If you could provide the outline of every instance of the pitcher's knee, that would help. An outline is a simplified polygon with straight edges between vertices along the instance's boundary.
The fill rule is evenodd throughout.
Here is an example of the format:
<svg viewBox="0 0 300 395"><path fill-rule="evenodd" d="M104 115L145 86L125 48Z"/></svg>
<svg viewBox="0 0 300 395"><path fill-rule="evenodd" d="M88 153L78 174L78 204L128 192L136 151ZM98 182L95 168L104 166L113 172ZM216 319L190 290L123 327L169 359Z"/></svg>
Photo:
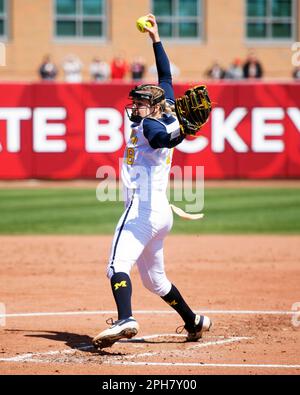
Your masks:
<svg viewBox="0 0 300 395"><path fill-rule="evenodd" d="M157 281L155 281L148 279L143 279L143 285L151 292L161 297L166 295L170 290L172 285L170 281L169 280L165 278Z"/></svg>

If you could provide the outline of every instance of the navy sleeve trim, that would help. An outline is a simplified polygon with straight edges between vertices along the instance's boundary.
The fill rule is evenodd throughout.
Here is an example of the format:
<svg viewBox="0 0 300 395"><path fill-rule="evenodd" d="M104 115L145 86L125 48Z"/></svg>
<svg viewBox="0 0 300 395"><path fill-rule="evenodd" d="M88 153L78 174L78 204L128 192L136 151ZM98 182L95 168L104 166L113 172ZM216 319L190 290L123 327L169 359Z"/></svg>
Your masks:
<svg viewBox="0 0 300 395"><path fill-rule="evenodd" d="M179 129L169 134L166 130L165 126L158 121L154 119L145 119L143 123L144 136L146 137L148 141L150 146L154 149L165 148L172 148L176 146L182 142L184 138L180 133Z"/></svg>
<svg viewBox="0 0 300 395"><path fill-rule="evenodd" d="M162 132L157 134L156 134L153 139L149 142L150 146L154 149L165 148L172 148L176 146L182 142L184 138L182 135L180 135L174 138L172 138L172 134Z"/></svg>

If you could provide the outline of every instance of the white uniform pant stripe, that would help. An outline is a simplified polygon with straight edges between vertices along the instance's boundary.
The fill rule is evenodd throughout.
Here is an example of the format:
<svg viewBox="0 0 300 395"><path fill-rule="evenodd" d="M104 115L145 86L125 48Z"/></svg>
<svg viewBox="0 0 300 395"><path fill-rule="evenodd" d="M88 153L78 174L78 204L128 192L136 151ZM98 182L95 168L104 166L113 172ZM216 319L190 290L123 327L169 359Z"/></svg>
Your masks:
<svg viewBox="0 0 300 395"><path fill-rule="evenodd" d="M115 257L118 243L120 238L120 236L126 222L127 217L131 208L133 203L133 199L132 199L128 208L124 215L124 220L123 218L122 224L118 232L118 234L115 243L114 242L113 254L112 258L110 262L110 266L114 271L113 266Z"/></svg>

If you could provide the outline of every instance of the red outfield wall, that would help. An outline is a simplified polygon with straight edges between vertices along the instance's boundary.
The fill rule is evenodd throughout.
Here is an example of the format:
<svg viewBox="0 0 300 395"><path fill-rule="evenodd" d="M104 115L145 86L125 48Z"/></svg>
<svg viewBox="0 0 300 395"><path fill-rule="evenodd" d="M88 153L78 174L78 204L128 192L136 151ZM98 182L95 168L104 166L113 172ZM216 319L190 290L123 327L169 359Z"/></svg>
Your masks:
<svg viewBox="0 0 300 395"><path fill-rule="evenodd" d="M0 84L0 179L45 178L54 179L95 178L97 169L101 166L108 165L119 171L119 160L122 156L126 138L130 133L130 123L124 113L124 105L128 103L127 96L132 84L59 84L47 83L17 84ZM173 165L190 166L195 170L197 166L205 166L205 178L287 178L300 177L300 84L244 83L238 84L222 83L208 85L211 98L215 104L208 124L204 126L200 137L182 143L175 151ZM182 94L189 87L186 85L175 85L176 96Z"/></svg>

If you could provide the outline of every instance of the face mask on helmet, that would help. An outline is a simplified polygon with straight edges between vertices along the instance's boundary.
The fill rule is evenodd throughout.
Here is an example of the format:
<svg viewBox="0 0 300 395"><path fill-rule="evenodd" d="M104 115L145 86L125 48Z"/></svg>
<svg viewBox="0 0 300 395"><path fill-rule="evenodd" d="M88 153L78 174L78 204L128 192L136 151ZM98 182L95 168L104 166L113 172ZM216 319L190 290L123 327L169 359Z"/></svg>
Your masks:
<svg viewBox="0 0 300 395"><path fill-rule="evenodd" d="M154 98L154 94L149 90L144 89L152 86L150 85L141 85L134 88L136 89L131 90L129 94L129 98L132 100L139 101L147 101L151 107L163 100L165 97L163 90L161 93L158 97ZM125 109L128 117L131 121L136 123L140 123L145 117L143 117L138 113L138 109L130 105L129 105L125 107Z"/></svg>
<svg viewBox="0 0 300 395"><path fill-rule="evenodd" d="M136 108L131 105L127 105L126 107L125 105L125 110L128 117L130 121L134 122L135 123L140 123L143 119L144 117L140 116L138 112L138 108Z"/></svg>

